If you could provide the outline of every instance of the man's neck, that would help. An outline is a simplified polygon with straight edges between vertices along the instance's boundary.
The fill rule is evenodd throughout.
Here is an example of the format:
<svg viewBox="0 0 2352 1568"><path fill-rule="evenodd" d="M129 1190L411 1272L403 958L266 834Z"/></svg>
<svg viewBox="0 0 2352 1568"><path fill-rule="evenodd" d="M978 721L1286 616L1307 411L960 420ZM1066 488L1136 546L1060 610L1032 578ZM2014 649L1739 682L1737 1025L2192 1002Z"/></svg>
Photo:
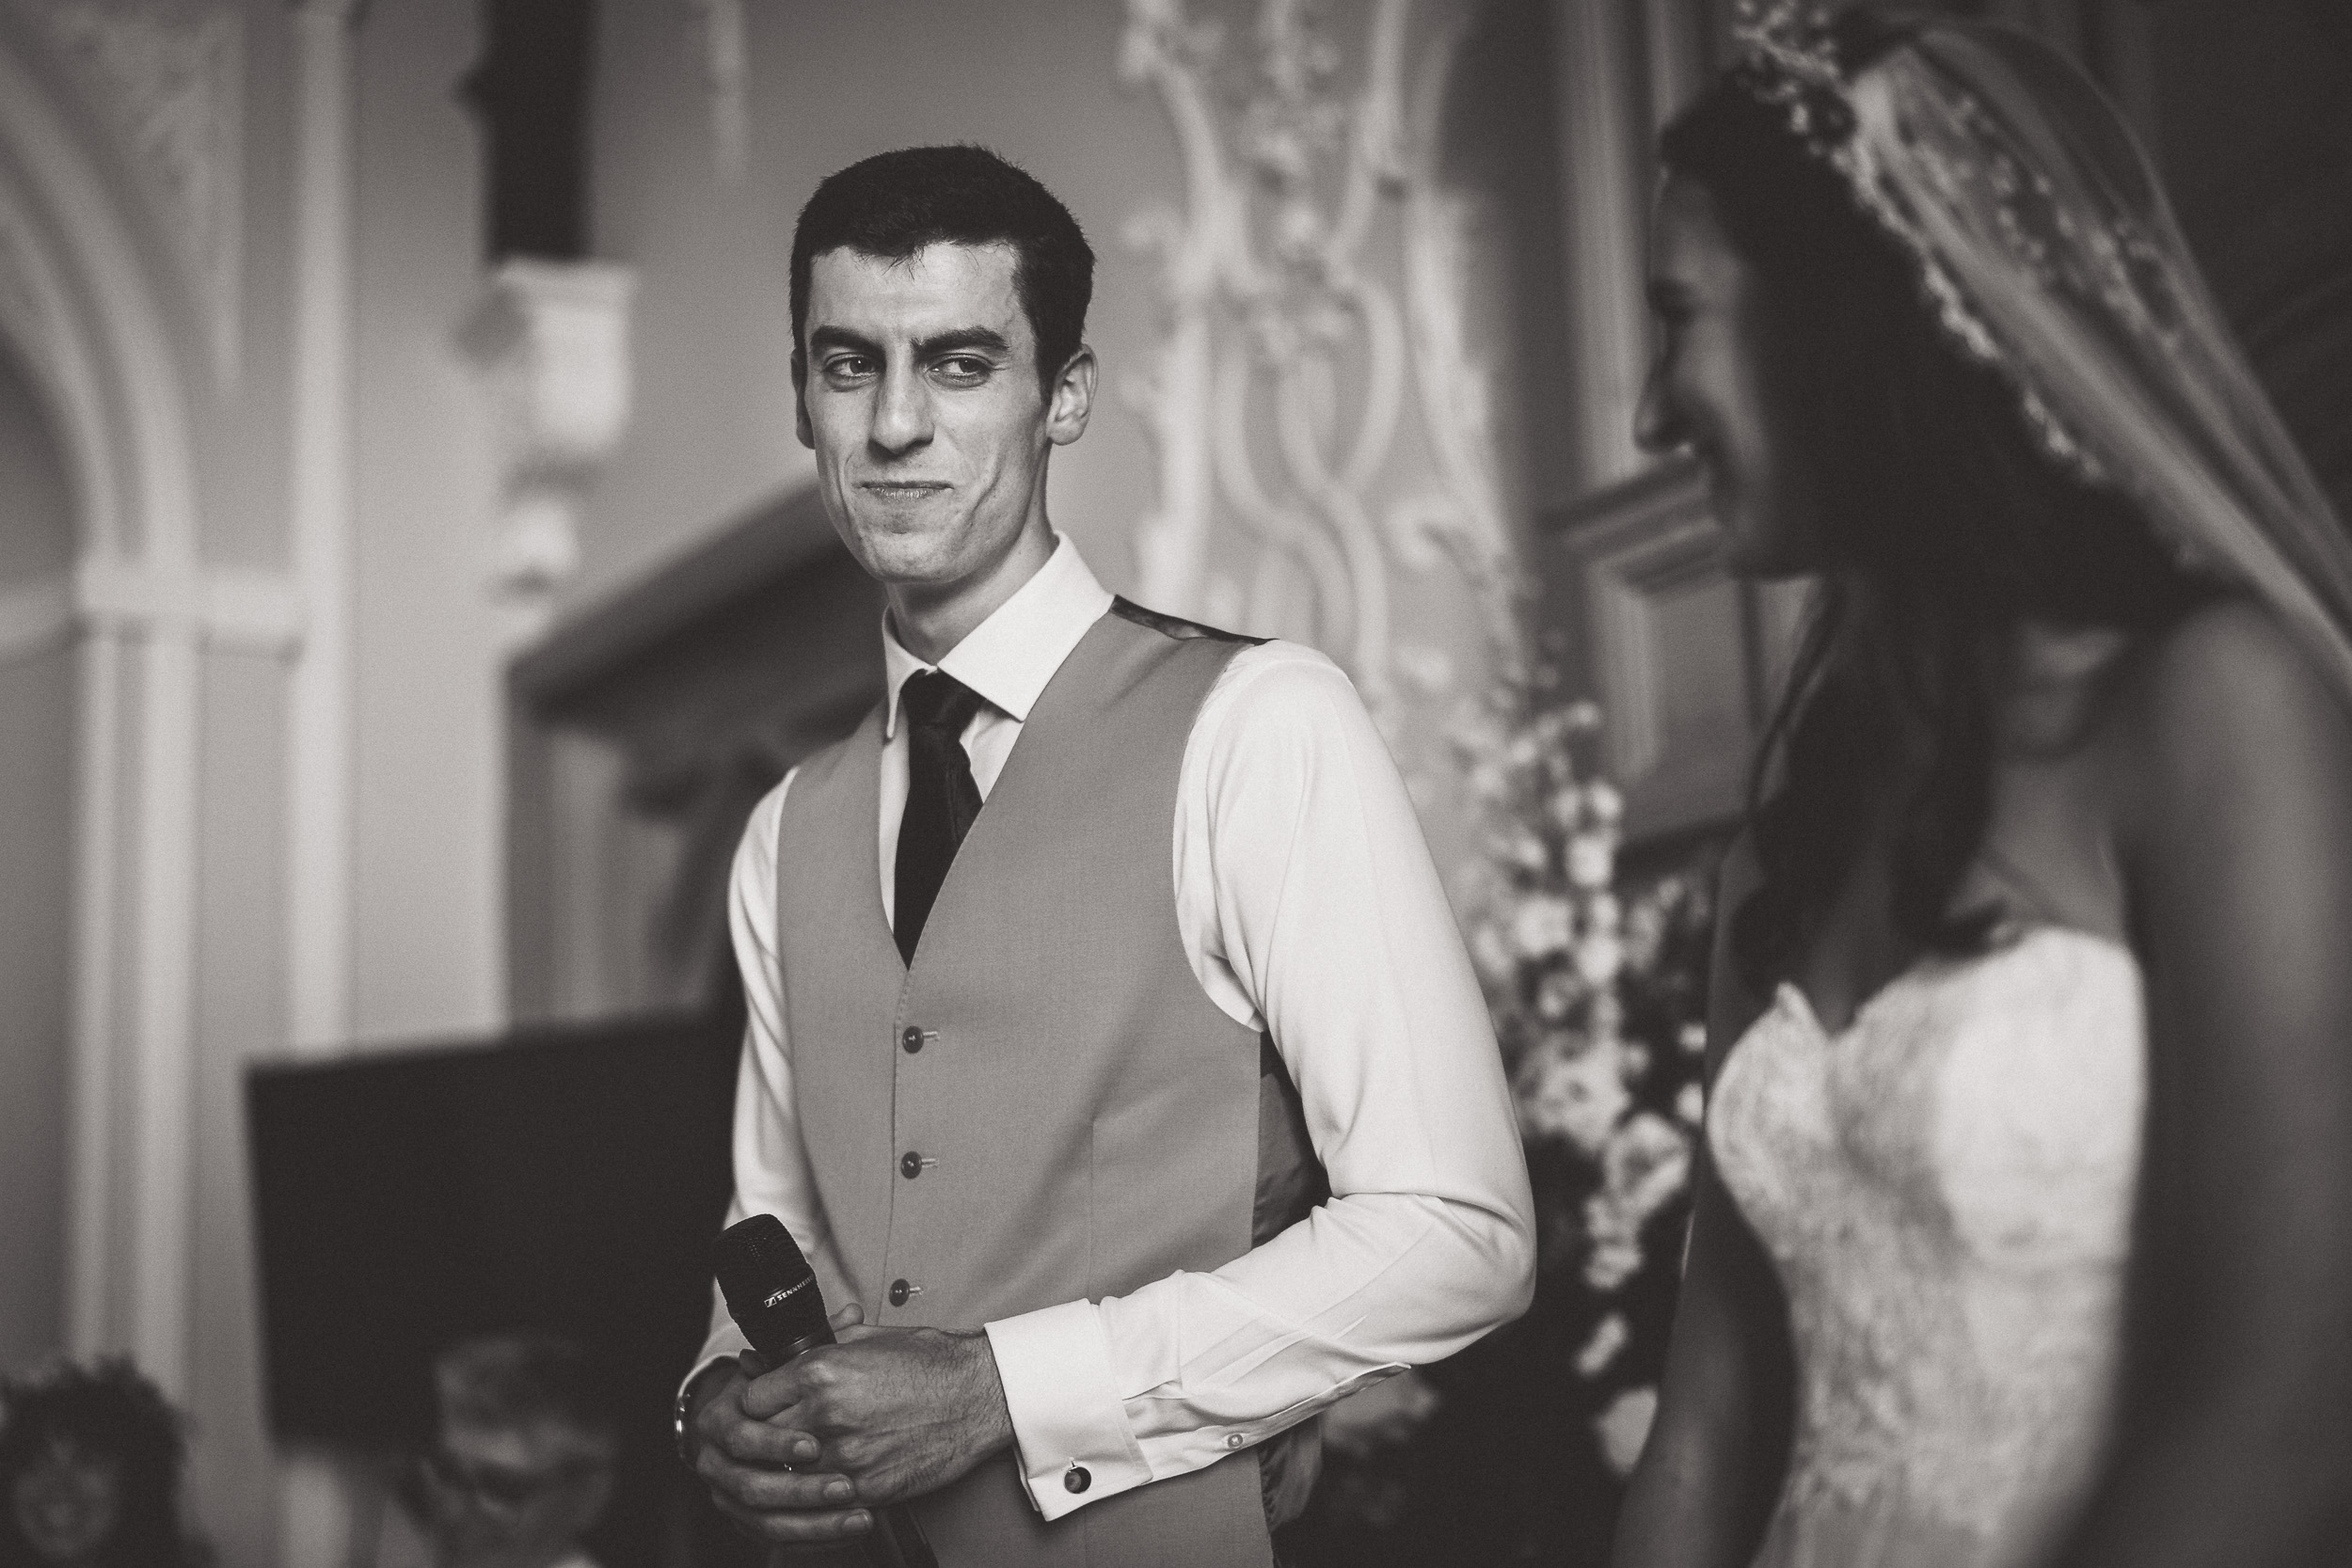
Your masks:
<svg viewBox="0 0 2352 1568"><path fill-rule="evenodd" d="M1051 559L1058 542L1049 523L1040 515L1034 526L1025 527L1011 547L988 569L950 585L885 583L891 631L904 649L928 665L937 665L949 652L1024 587Z"/></svg>

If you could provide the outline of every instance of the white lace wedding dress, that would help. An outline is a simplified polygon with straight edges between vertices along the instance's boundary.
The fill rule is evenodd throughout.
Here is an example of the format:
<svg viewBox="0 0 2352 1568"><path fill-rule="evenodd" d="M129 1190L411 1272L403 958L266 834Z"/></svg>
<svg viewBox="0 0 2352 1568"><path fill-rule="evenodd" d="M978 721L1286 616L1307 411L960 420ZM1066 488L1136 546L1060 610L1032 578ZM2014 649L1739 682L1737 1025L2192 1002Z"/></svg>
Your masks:
<svg viewBox="0 0 2352 1568"><path fill-rule="evenodd" d="M2024 1568L2050 1550L2094 1479L2111 1426L2146 1079L2140 973L2127 949L2088 933L2044 925L1980 957L1923 961L1887 985L1833 1037L1790 985L1733 1049L1718 1078L1708 1136L1724 1180L1775 1262L1788 1297L1797 1362L1797 1421L1791 1467L1756 1568Z"/></svg>

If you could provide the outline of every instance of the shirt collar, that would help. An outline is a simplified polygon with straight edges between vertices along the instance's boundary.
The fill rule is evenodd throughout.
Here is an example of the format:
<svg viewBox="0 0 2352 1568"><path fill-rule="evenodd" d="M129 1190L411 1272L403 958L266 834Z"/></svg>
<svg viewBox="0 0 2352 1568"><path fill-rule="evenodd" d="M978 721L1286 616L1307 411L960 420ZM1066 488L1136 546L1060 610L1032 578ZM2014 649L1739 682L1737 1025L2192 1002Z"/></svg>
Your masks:
<svg viewBox="0 0 2352 1568"><path fill-rule="evenodd" d="M1112 596L1100 583L1067 536L1059 536L1048 561L1003 604L947 653L937 666L1015 721L1025 722L1036 700L1087 631L1111 606ZM888 696L885 737L895 736L899 716L899 696L908 678L931 667L902 648L884 614L882 641Z"/></svg>

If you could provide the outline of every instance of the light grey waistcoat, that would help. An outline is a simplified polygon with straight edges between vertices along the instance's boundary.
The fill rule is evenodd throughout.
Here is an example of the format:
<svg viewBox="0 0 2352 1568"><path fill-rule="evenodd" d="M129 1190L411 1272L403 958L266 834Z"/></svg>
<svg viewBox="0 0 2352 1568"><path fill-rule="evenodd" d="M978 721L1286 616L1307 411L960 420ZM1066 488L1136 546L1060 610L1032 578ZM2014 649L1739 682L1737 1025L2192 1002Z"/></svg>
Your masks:
<svg viewBox="0 0 2352 1568"><path fill-rule="evenodd" d="M779 831L779 952L795 1100L820 1205L846 1277L821 1280L830 1304L857 1300L868 1323L962 1328L1069 1301L1123 1294L1178 1270L1213 1271L1300 1217L1327 1193L1278 1055L1208 1000L1186 960L1175 915L1171 841L1179 772L1196 712L1241 641L1120 603L1090 628L1042 692L938 895L912 965L902 964L881 905L876 823L882 713L802 766L785 800ZM1317 1466L1311 1422L1255 1450L1089 1505L1049 1526L1030 1507L1008 1453L914 1506L945 1568L1269 1568L1270 1525L1296 1514Z"/></svg>

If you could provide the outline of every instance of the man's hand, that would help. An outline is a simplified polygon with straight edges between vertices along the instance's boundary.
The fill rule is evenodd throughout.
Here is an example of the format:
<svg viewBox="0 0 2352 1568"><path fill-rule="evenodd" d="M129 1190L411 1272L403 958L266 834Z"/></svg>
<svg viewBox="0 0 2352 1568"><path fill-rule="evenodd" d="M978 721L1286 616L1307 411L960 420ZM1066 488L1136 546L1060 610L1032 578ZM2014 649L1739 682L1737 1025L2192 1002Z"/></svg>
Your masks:
<svg viewBox="0 0 2352 1568"><path fill-rule="evenodd" d="M739 1363L716 1365L703 1376L713 1391L695 1390L696 1404L691 1421L696 1438L693 1468L709 1487L714 1504L746 1532L783 1545L824 1546L863 1536L872 1528L871 1513L856 1505L855 1488L846 1476L816 1469L819 1447L813 1436L759 1421L743 1412L741 1397L765 1364L747 1352Z"/></svg>
<svg viewBox="0 0 2352 1568"><path fill-rule="evenodd" d="M705 1374L711 1390L696 1390L691 1422L697 1440L694 1468L710 1487L716 1506L748 1533L785 1545L822 1546L864 1536L874 1528L870 1507L918 1496L947 1484L1010 1442L1011 1428L993 1358L984 1334L860 1327L863 1313L853 1303L831 1315L841 1343L808 1352L771 1372L752 1352L735 1365Z"/></svg>
<svg viewBox="0 0 2352 1568"><path fill-rule="evenodd" d="M880 1505L927 1494L946 1485L1012 1442L1012 1429L993 1352L984 1333L854 1326L863 1315L853 1304L834 1316L840 1343L813 1350L743 1386L736 1403L742 1416L771 1432L816 1439L825 1471L850 1478L858 1502Z"/></svg>

